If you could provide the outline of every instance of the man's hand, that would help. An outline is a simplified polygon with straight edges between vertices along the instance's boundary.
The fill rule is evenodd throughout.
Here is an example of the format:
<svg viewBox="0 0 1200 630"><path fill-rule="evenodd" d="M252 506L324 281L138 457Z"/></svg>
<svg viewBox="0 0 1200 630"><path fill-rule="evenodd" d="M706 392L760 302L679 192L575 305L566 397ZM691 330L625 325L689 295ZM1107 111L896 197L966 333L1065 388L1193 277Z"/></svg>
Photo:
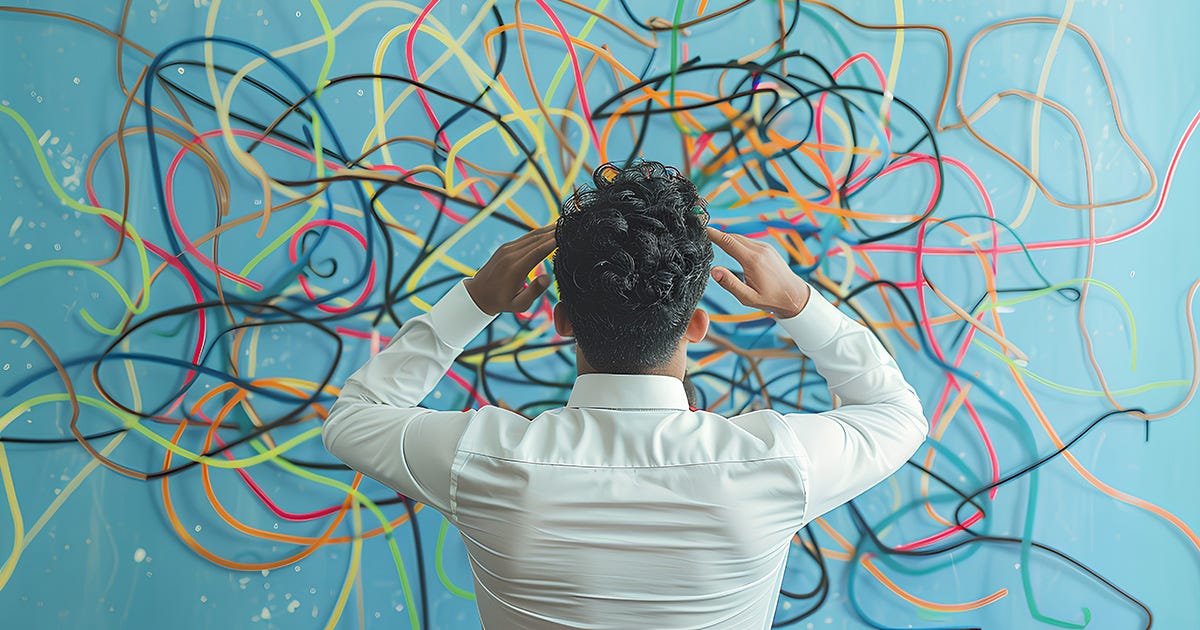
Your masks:
<svg viewBox="0 0 1200 630"><path fill-rule="evenodd" d="M743 305L764 310L781 319L793 317L803 309L809 298L811 287L802 279L793 273L785 261L771 245L739 235L726 233L709 226L707 230L710 240L737 261L744 271L744 282L729 270L720 266L712 267L711 276Z"/></svg>
<svg viewBox="0 0 1200 630"><path fill-rule="evenodd" d="M477 306L488 315L494 315L504 312L522 312L528 309L550 284L551 278L543 273L527 284L525 280L531 270L543 261L555 248L555 228L553 224L532 231L500 247L472 278L466 280L464 284L469 294Z"/></svg>

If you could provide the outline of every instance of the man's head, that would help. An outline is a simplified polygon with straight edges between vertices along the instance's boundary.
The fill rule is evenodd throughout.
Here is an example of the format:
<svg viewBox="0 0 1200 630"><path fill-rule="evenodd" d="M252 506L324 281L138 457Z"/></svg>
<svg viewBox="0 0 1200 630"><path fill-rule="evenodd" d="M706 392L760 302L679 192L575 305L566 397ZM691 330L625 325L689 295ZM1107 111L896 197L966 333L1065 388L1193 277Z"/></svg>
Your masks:
<svg viewBox="0 0 1200 630"><path fill-rule="evenodd" d="M580 352L594 371L616 373L657 373L677 357L683 337L703 337L708 321L696 307L706 285L714 250L705 229L709 216L694 184L674 169L656 162L638 161L624 168L609 164L601 166L593 175L594 187L580 189L565 201L556 228L557 251L552 264L561 300L555 318L561 333L574 335Z"/></svg>

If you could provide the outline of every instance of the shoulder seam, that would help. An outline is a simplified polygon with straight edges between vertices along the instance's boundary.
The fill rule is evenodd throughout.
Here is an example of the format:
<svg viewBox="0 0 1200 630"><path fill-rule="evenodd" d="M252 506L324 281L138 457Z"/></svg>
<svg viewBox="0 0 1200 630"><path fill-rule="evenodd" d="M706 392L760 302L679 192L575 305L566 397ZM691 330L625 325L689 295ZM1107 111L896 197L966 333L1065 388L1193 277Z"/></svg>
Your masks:
<svg viewBox="0 0 1200 630"><path fill-rule="evenodd" d="M773 461L795 459L796 455L785 455L770 457L747 459L738 459L672 464L650 465L600 465L563 462L551 462L511 458L475 451L464 450L460 452L501 461L543 466L554 466L584 468L639 469L690 467L691 466L705 466Z"/></svg>

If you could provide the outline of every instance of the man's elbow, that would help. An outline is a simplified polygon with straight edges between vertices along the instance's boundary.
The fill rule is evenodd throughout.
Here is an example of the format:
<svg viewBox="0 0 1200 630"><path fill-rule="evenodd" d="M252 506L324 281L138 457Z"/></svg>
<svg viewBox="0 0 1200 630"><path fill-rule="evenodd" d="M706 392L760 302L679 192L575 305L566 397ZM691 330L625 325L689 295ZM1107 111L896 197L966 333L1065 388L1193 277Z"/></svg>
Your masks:
<svg viewBox="0 0 1200 630"><path fill-rule="evenodd" d="M885 406L892 425L892 434L897 446L897 452L903 449L906 460L925 442L930 427L919 398L910 385L902 383L890 390L880 404Z"/></svg>
<svg viewBox="0 0 1200 630"><path fill-rule="evenodd" d="M918 397L910 391L904 402L898 405L899 410L910 429L910 440L911 452L915 452L925 441L929 430L930 424L924 413Z"/></svg>
<svg viewBox="0 0 1200 630"><path fill-rule="evenodd" d="M336 457L337 438L341 432L341 426L350 407L342 399L338 399L331 407L323 423L321 436L323 444L328 451Z"/></svg>
<svg viewBox="0 0 1200 630"><path fill-rule="evenodd" d="M323 426L321 435L323 444L327 451L332 453L334 441L333 436L333 432L326 418L326 422Z"/></svg>

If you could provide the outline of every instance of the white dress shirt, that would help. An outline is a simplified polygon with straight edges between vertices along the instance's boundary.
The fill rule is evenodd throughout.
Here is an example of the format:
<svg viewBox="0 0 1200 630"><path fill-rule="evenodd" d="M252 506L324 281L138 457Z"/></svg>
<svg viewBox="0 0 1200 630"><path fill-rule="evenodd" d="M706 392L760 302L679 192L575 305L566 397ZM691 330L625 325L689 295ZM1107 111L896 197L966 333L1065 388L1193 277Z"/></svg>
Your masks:
<svg viewBox="0 0 1200 630"><path fill-rule="evenodd" d="M689 407L681 380L669 376L590 374L578 376L567 406L542 413L532 420L494 406L468 411L436 411L418 407L464 347L491 322L459 283L427 313L407 321L392 342L347 380L324 425L323 443L339 460L403 494L435 508L460 530L469 558L480 616L484 628L611 628L615 629L760 628L770 627L792 535L805 524L868 489L897 470L923 442L928 426L918 399L885 349L864 327L842 314L815 290L800 315L778 322L814 364L842 404L837 410L816 414L760 410L730 418Z"/></svg>

